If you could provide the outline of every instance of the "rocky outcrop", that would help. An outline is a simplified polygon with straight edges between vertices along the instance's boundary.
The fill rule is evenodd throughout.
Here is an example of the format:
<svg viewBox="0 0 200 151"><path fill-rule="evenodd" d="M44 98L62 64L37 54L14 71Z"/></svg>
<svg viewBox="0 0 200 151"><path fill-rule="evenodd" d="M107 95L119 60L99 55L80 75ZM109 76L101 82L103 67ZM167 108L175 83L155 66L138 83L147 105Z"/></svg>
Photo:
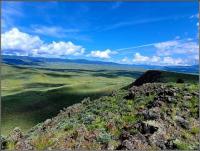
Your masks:
<svg viewBox="0 0 200 151"><path fill-rule="evenodd" d="M194 150L199 148L199 143L198 138L200 122L199 121L198 98L199 94L197 85L181 84L177 86L174 84L152 83L146 83L139 86L133 86L127 91L113 92L112 96L102 97L97 100L91 100L88 98L79 103L64 109L55 117L47 120L31 129L28 133L23 134L19 128L14 129L8 137L2 138L3 142L2 149L10 149L9 146L14 147L11 149L24 150L36 150L41 149L50 150L54 149L59 150L75 149L100 150L98 149L121 150L152 150L169 149Z"/></svg>

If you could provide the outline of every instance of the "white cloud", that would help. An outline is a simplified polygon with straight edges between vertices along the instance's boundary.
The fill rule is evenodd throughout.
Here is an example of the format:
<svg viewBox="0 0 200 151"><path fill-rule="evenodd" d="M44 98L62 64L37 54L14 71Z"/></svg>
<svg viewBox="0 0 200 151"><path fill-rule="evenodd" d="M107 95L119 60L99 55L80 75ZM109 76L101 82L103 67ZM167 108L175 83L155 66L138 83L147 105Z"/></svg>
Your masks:
<svg viewBox="0 0 200 151"><path fill-rule="evenodd" d="M149 61L150 58L146 56L141 55L140 53L137 53L134 55L133 62L142 62L143 63Z"/></svg>
<svg viewBox="0 0 200 151"><path fill-rule="evenodd" d="M79 55L83 54L85 49L81 46L74 45L73 43L69 41L70 42L65 42L62 41L58 42L53 42L49 44L45 44L40 47L41 48L35 49L33 50L36 52L38 52L36 53L40 55L44 55L59 56L57 57L61 56L74 55Z"/></svg>
<svg viewBox="0 0 200 151"><path fill-rule="evenodd" d="M179 58L165 57L164 57L162 62L161 63L165 65L185 65L185 63L183 59Z"/></svg>
<svg viewBox="0 0 200 151"><path fill-rule="evenodd" d="M110 50L111 49L107 49L103 51L95 50L97 51L90 51L92 52L88 55L90 56L103 59L109 59L111 54L115 54L115 52Z"/></svg>
<svg viewBox="0 0 200 151"><path fill-rule="evenodd" d="M16 55L28 55L50 57L55 57L71 55L80 55L84 53L85 48L84 48L81 46L76 45L69 41L70 42L66 42L60 41L61 42L44 43L38 36L34 36L20 31L16 28L14 28L9 31L2 34L2 38L1 39L3 54Z"/></svg>
<svg viewBox="0 0 200 151"><path fill-rule="evenodd" d="M1 38L2 50L9 50L7 49L11 50L9 51L16 50L14 51L19 50L24 54L21 55L27 55L32 52L31 51L31 50L39 47L43 44L43 42L38 36L34 36L21 32L16 28L14 28L9 31L4 33L3 33ZM13 53L11 52L10 52L11 54Z"/></svg>
<svg viewBox="0 0 200 151"><path fill-rule="evenodd" d="M149 60L153 63L157 63L161 61L161 58L157 56L154 56Z"/></svg>
<svg viewBox="0 0 200 151"><path fill-rule="evenodd" d="M175 40L163 42L154 44L154 46L157 50L157 55L162 56L168 56L176 54L185 54L189 55L194 54L198 54L198 48L199 50L198 43L191 40L192 39L188 39L186 40Z"/></svg>
<svg viewBox="0 0 200 151"><path fill-rule="evenodd" d="M196 25L199 26L199 22L198 21Z"/></svg>
<svg viewBox="0 0 200 151"><path fill-rule="evenodd" d="M192 60L188 58L186 59L179 58L167 57L162 57L162 58L158 56L147 56L141 55L141 54L137 52L134 56L133 60L131 61L134 63L141 64L156 65L162 65L160 66L169 65L186 65L190 63L191 61Z"/></svg>
<svg viewBox="0 0 200 151"><path fill-rule="evenodd" d="M136 54L135 52L135 54L132 61L134 62L132 63L146 64L159 64L159 63L161 60L162 59L158 56L154 56L150 57L148 56L144 56L137 52Z"/></svg>
<svg viewBox="0 0 200 151"><path fill-rule="evenodd" d="M159 49L167 49L172 47L178 45L178 41L174 40L175 41L168 41L154 44L155 47Z"/></svg>

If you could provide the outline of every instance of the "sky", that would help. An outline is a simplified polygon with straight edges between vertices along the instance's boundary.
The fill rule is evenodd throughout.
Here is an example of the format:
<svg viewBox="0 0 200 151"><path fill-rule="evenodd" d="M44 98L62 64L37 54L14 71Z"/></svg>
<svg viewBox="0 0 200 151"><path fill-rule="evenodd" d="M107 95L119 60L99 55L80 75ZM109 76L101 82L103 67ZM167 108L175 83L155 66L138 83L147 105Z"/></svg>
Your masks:
<svg viewBox="0 0 200 151"><path fill-rule="evenodd" d="M198 1L194 2L105 2L17 2L8 2L2 1L1 31L1 44L2 54L11 55L41 57L96 60L128 64L169 65L167 66L181 65L193 65L199 63L198 24Z"/></svg>

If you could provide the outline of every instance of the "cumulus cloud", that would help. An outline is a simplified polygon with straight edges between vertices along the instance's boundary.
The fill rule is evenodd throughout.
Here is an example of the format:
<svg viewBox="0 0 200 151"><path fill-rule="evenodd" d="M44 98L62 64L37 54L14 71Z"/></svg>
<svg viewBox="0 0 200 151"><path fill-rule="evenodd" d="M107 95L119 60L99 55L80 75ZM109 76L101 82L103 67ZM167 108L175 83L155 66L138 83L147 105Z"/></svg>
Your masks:
<svg viewBox="0 0 200 151"><path fill-rule="evenodd" d="M9 49L10 52L9 53L11 54L17 51L18 50L20 51L21 55L28 55L33 49L38 48L43 44L43 42L38 36L34 36L21 32L16 28L14 28L9 31L4 33L3 33L1 38L2 50L6 50L7 54Z"/></svg>
<svg viewBox="0 0 200 151"><path fill-rule="evenodd" d="M199 49L198 42L194 39L189 38L185 39L180 39L180 37L176 36L174 40L172 40L161 42L147 44L136 46L125 48L118 49L115 51L122 51L129 50L129 52L125 54L131 53L131 50L147 47L154 50L154 54L150 55L152 56L143 55L138 52L136 52L131 61L131 63L138 64L142 64L161 65L187 65L198 64L199 60ZM125 63L129 59L125 57L121 61Z"/></svg>
<svg viewBox="0 0 200 151"><path fill-rule="evenodd" d="M185 63L183 59L179 58L165 57L164 57L161 63L167 65L185 65Z"/></svg>
<svg viewBox="0 0 200 151"><path fill-rule="evenodd" d="M158 64L161 60L162 59L158 56L152 56L152 57L141 55L141 54L137 52L136 54L135 52L135 54L132 61L133 61L133 63L148 64Z"/></svg>
<svg viewBox="0 0 200 151"><path fill-rule="evenodd" d="M140 53L137 53L134 55L133 62L144 62L149 61L150 58L146 56L141 55Z"/></svg>
<svg viewBox="0 0 200 151"><path fill-rule="evenodd" d="M74 45L73 43L69 41L70 42L65 42L62 41L58 42L53 42L49 44L45 44L40 47L41 48L35 49L33 50L36 52L38 53L36 54L43 55L50 55L54 56L52 55L60 56L75 55L79 55L83 54L85 49L81 46Z"/></svg>
<svg viewBox="0 0 200 151"><path fill-rule="evenodd" d="M168 56L176 54L187 54L189 55L194 54L198 54L198 50L199 48L198 43L191 40L192 39L188 39L186 40L175 40L163 42L154 44L154 46L157 50L157 55L162 56Z"/></svg>
<svg viewBox="0 0 200 151"><path fill-rule="evenodd" d="M135 52L135 54L132 61L133 63L142 64L157 65L162 65L160 66L167 65L187 65L190 60L186 59L185 60L181 58L165 57L153 56L147 56L141 55L141 54L137 52L136 54Z"/></svg>
<svg viewBox="0 0 200 151"><path fill-rule="evenodd" d="M12 29L2 34L2 38L1 39L3 54L16 55L22 55L29 56L27 55L36 56L46 56L55 57L71 55L80 55L84 53L85 50L86 49L81 46L76 45L69 41L70 42L66 42L62 41L58 42L46 43L43 41L37 36L35 36L19 31L19 29L15 28Z"/></svg>
<svg viewBox="0 0 200 151"><path fill-rule="evenodd" d="M157 63L161 61L161 58L157 56L154 56L150 59L152 63Z"/></svg>
<svg viewBox="0 0 200 151"><path fill-rule="evenodd" d="M115 54L115 52L110 50L111 49L107 49L103 51L95 50L96 51L91 51L90 55L89 53L89 56L103 59L108 59L112 56L109 55L114 54Z"/></svg>

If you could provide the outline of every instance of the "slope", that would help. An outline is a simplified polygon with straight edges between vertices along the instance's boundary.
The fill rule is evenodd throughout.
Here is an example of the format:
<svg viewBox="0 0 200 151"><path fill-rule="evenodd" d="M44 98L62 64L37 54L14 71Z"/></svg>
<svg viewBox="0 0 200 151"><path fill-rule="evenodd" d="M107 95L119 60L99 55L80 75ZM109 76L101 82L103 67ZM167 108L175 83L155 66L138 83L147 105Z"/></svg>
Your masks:
<svg viewBox="0 0 200 151"><path fill-rule="evenodd" d="M121 90L115 91L112 95L102 97L96 100L85 99L80 103L76 104L64 109L55 117L37 125L31 129L28 133L23 134L19 128L14 129L6 139L5 137L3 148L14 149L33 149L37 150L46 149L90 149L94 150L99 149L109 149L113 150L118 149L137 149L141 150L160 149L182 149L180 150L198 149L199 147L198 135L200 130L199 128L200 124L198 120L199 115L198 102L198 86L197 82L184 84L182 83L175 83L168 81L168 83L147 83L140 86L133 86L127 90Z"/></svg>

